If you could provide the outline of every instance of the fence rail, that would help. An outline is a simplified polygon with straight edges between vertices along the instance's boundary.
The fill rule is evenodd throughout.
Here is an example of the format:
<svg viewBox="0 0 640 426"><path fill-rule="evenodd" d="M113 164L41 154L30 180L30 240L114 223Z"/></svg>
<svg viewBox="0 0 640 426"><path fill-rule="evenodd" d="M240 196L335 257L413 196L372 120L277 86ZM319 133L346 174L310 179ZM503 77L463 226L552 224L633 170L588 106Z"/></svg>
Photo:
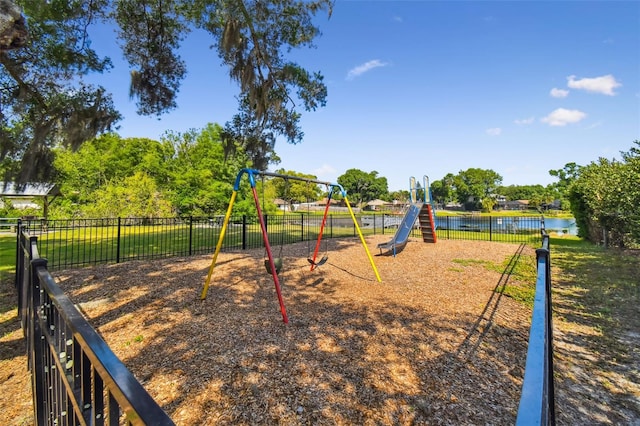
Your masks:
<svg viewBox="0 0 640 426"><path fill-rule="evenodd" d="M555 425L555 408L553 362L552 312L551 289L551 274L549 236L543 229L542 236L542 247L536 250L537 264L537 276L535 296L523 385L516 424L520 426L531 425Z"/></svg>
<svg viewBox="0 0 640 426"><path fill-rule="evenodd" d="M19 315L27 344L28 366L31 374L35 425L174 425L172 421L146 391L85 319L56 283L47 268L47 261L39 256L36 237L19 230L16 265L16 286L19 297Z"/></svg>
<svg viewBox="0 0 640 426"><path fill-rule="evenodd" d="M48 260L49 270L59 270L90 265L118 263L130 260L143 260L175 256L185 256L212 253L220 234L223 216L210 217L81 219L37 221L21 221L28 229L39 237L39 250ZM438 239L478 240L510 242L515 243L540 241L540 219L536 217L462 216L436 216L436 233ZM321 226L322 216L310 214L277 214L264 216L271 244L280 245L316 240ZM225 235L223 251L243 250L264 247L258 219L254 216L233 216ZM364 235L393 235L402 219L401 215L375 214L359 214L356 219ZM357 237L357 230L349 214L332 214L327 219L323 238ZM410 235L415 238L422 238L417 224Z"/></svg>

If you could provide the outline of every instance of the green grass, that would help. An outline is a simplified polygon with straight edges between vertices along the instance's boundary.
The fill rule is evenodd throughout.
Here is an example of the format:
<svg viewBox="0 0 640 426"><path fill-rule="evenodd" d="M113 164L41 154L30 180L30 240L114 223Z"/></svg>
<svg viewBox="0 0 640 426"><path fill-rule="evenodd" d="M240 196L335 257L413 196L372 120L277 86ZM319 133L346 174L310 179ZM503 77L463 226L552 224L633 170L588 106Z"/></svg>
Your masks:
<svg viewBox="0 0 640 426"><path fill-rule="evenodd" d="M511 256L505 258L503 262L499 264L484 260L472 259L454 259L453 262L463 266L481 265L488 270L497 272L501 274L504 272L509 272L509 280L503 285L496 288L496 291L524 304L529 307L532 308L535 296L535 285L537 276L535 256L526 254L520 256L514 267L510 266Z"/></svg>
<svg viewBox="0 0 640 426"><path fill-rule="evenodd" d="M597 323L598 328L602 329L604 335L614 334L621 325L632 326L640 330L640 319L637 314L640 301L640 252L631 250L605 249L575 238L551 238L551 251L552 281L557 282L556 290L565 301L564 308L568 309L567 316L578 320ZM628 316L632 318L630 324Z"/></svg>
<svg viewBox="0 0 640 426"><path fill-rule="evenodd" d="M213 252L217 243L221 232L221 227L199 226L191 227L187 224L166 226L121 226L119 232L117 226L62 228L52 228L38 236L38 248L40 256L46 258L53 269L89 264L112 263L118 258L122 261L130 259L184 255ZM226 230L223 249L241 249L244 240L248 248L257 248L263 246L262 234L259 223L249 224L243 229L242 225L230 224ZM302 224L287 224L284 231L269 231L269 243L274 247L303 241ZM13 271L15 260L15 236L3 236L0 242L2 249L0 270ZM353 227L327 227L324 231L324 238L348 237L357 235ZM319 225L305 226L305 241L315 241L319 232ZM373 234L373 229L361 229L364 235ZM276 230L278 225L269 224Z"/></svg>
<svg viewBox="0 0 640 426"><path fill-rule="evenodd" d="M0 236L0 276L3 276L8 273L14 273L15 269L15 265L16 255L15 251L16 247L16 234L4 234Z"/></svg>

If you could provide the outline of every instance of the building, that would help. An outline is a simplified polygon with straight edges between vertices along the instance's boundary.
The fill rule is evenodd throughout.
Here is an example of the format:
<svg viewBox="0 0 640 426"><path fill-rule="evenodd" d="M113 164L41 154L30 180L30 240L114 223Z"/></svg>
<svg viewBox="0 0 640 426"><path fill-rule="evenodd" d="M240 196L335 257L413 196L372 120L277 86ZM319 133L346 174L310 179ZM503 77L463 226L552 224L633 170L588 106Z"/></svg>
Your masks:
<svg viewBox="0 0 640 426"><path fill-rule="evenodd" d="M48 214L48 207L54 199L61 195L59 188L55 184L41 183L32 183L19 186L11 182L4 182L0 189L0 198L9 200L15 209L38 208L41 206L35 200L42 199L43 218L47 220ZM4 202L0 199L0 206L4 206Z"/></svg>

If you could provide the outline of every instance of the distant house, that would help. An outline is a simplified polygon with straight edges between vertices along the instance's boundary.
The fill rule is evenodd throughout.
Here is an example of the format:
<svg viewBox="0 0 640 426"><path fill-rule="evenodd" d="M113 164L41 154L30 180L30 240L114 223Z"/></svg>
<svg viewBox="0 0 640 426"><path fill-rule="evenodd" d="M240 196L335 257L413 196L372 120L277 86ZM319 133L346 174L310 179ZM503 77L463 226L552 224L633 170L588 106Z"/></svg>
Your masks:
<svg viewBox="0 0 640 426"><path fill-rule="evenodd" d="M59 189L55 184L41 183L34 183L26 184L22 187L18 186L11 182L4 182L0 189L0 197L10 200L13 207L17 209L38 208L41 206L34 201L40 198L43 202L43 217L46 219L48 215L48 207L53 200L61 194Z"/></svg>
<svg viewBox="0 0 640 426"><path fill-rule="evenodd" d="M506 209L507 199L505 196L501 195L495 195L494 198L496 202L496 208L499 209Z"/></svg>
<svg viewBox="0 0 640 426"><path fill-rule="evenodd" d="M383 200L377 199L370 201L366 204L364 210L375 211L379 210L383 207L389 206L393 206L393 203L390 203Z"/></svg>
<svg viewBox="0 0 640 426"><path fill-rule="evenodd" d="M529 205L529 200L515 200L511 201L507 201L504 208L507 210L524 210L528 209Z"/></svg>
<svg viewBox="0 0 640 426"><path fill-rule="evenodd" d="M290 211L290 207L288 203L284 200L279 198L277 198L273 200L274 204L276 205L279 210L286 211L284 212Z"/></svg>

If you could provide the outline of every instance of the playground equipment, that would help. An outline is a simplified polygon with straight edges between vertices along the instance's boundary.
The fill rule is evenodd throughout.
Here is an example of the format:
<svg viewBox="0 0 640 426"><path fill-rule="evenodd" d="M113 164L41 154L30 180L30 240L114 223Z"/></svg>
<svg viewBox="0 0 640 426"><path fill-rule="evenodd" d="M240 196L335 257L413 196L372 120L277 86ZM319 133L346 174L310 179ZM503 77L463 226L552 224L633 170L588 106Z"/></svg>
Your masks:
<svg viewBox="0 0 640 426"><path fill-rule="evenodd" d="M278 267L272 251L266 226L256 189L256 175L282 178L286 180L296 180L305 182L325 185L330 188L329 198L334 190L340 190L354 223L362 244L366 252L378 282L382 282L372 257L348 200L346 192L340 184L326 182L294 176L268 172L263 172L253 169L243 168L237 175L229 204L223 223L208 273L201 295L202 300L206 298L211 279L218 255L221 250L235 200L239 189L242 176L246 174L248 176L260 224L263 239L268 259L265 260L265 266L273 278L279 304L284 324L288 323L288 318L282 295L278 272L282 266ZM313 257L308 259L312 269L327 261L325 260L315 261L319 250L324 226L328 211L328 202L324 215L320 232L317 240L316 247Z"/></svg>
<svg viewBox="0 0 640 426"><path fill-rule="evenodd" d="M378 244L377 248L380 249L381 255L386 249L386 253L394 256L401 251L406 246L411 231L415 224L416 220L419 220L419 225L424 242L437 243L437 238L435 228L435 219L433 211L432 200L428 176L423 176L423 194L419 201L419 189L415 177L410 177L410 198L411 204L406 213L393 238L388 242Z"/></svg>
<svg viewBox="0 0 640 426"><path fill-rule="evenodd" d="M331 200L333 192L333 188L327 185L327 193L328 191L327 201L324 212L318 237L314 251L313 257L307 259L311 266L310 270L312 271L319 266L323 265L328 259L328 254L325 254L320 260L316 262L317 256L320 249L322 237L329 209L331 204ZM357 222L353 221L355 222L357 227Z"/></svg>

